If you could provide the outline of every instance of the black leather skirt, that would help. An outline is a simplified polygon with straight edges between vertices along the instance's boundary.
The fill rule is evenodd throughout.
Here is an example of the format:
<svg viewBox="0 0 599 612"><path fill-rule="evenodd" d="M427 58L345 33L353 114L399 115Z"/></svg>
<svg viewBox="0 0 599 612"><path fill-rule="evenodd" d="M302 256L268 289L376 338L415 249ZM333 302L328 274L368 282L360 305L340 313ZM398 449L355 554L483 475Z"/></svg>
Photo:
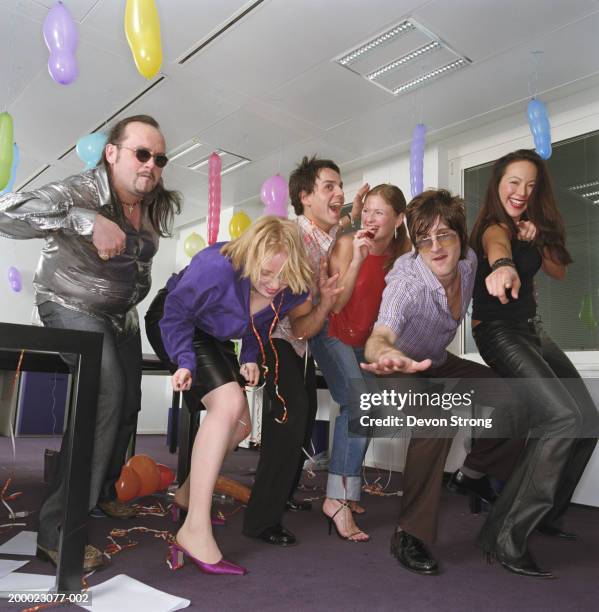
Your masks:
<svg viewBox="0 0 599 612"><path fill-rule="evenodd" d="M232 340L221 341L196 327L194 335L193 344L197 363L193 386L189 392L184 393L185 400L190 410L204 408L200 400L211 391L227 383L236 382L242 386L246 383L239 371L239 365ZM168 293L166 289L161 289L152 302L145 316L145 324L147 337L156 354L169 368L174 373L177 368L170 360L163 343L160 330L159 323L163 315L165 299Z"/></svg>

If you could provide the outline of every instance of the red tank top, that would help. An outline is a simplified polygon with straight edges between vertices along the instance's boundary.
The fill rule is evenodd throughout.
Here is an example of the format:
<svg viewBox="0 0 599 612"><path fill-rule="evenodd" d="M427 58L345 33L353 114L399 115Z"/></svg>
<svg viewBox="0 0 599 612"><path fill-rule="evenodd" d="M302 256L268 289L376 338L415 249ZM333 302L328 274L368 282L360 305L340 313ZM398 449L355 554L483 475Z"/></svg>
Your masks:
<svg viewBox="0 0 599 612"><path fill-rule="evenodd" d="M373 255L369 254L362 264L353 292L348 302L339 313L330 313L329 318L329 336L336 337L344 343L354 347L360 347L364 346L371 332L378 315L384 289L386 272L384 268L389 255Z"/></svg>

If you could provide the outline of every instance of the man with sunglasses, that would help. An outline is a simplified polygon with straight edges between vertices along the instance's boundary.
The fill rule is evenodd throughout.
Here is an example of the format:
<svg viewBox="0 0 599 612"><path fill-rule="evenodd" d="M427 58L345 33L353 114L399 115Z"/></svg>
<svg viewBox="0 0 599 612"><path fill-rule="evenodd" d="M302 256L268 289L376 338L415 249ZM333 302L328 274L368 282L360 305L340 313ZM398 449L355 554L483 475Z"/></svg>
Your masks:
<svg viewBox="0 0 599 612"><path fill-rule="evenodd" d="M134 516L134 510L117 501L114 485L119 476L141 405L141 342L136 305L144 299L150 289L152 259L157 251L160 236L170 236L174 215L180 211L181 195L163 188L161 174L167 162L164 138L156 121L145 114L122 119L111 129L101 160L96 168L44 186L34 191L7 194L0 198L0 235L21 239L42 237L45 241L34 281L36 306L44 326L102 333L104 338L90 487L90 510L97 505L108 515L121 518ZM56 564L62 508L66 483L61 462L41 509L38 537L38 556ZM102 564L101 551L87 546L84 569L92 569ZM63 359L72 367L67 355Z"/></svg>
<svg viewBox="0 0 599 612"><path fill-rule="evenodd" d="M422 379L468 379L465 390L476 389L476 403L495 408L493 430L507 434L507 416L514 401L508 389L490 368L458 357L448 352L447 348L466 314L472 295L477 263L475 254L468 246L465 215L463 201L444 190L429 190L413 199L406 209L407 225L415 250L400 257L387 277L378 319L365 348L366 363L361 367L378 375L413 375L409 380L402 376L382 382L383 387L407 389L413 384L418 391L431 389ZM391 541L391 552L407 570L426 575L438 574L438 564L425 546L435 542L444 467L456 430L421 421L413 426L402 480L403 492L401 513ZM487 475L503 480L509 477L523 444L519 439L483 437L478 439L461 468L452 478L452 488L461 493L475 493L490 504L497 498ZM416 405L403 407L404 426L412 424L407 417L448 417L448 413L438 408L429 409ZM491 385L484 379L494 379ZM472 379L481 379L478 384Z"/></svg>

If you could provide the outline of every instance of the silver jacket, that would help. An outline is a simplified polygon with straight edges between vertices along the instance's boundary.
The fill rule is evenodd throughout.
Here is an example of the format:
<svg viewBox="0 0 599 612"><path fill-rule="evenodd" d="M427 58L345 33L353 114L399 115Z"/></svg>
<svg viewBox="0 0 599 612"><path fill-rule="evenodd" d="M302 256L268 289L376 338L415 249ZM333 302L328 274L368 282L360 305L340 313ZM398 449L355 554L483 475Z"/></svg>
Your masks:
<svg viewBox="0 0 599 612"><path fill-rule="evenodd" d="M9 193L0 197L0 236L19 239L44 238L45 242L34 278L37 306L49 300L65 307L110 320L119 333L130 334L139 330L139 321L135 306L145 298L151 288L151 264L159 243L159 235L153 228L148 215L147 207L143 205L139 232L126 220L120 205L113 200L106 170L103 166L67 178L63 181L50 183L35 191L19 193ZM117 223L126 234L126 248L122 255L103 262L92 242L92 233L95 219L100 209L103 215Z"/></svg>

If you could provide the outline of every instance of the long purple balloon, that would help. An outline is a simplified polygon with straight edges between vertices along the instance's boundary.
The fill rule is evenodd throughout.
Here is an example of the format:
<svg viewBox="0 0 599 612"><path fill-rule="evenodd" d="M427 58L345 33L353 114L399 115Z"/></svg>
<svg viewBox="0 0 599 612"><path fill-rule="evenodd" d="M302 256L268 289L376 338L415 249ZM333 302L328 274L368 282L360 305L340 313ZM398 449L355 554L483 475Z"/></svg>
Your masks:
<svg viewBox="0 0 599 612"><path fill-rule="evenodd" d="M48 62L48 69L51 76L58 84L67 85L73 82L78 77L78 68L75 54L78 43L78 33L76 25L71 15L62 2L57 2L48 13L43 25L43 35L50 54Z"/></svg>
<svg viewBox="0 0 599 612"><path fill-rule="evenodd" d="M20 292L22 288L22 282L21 275L18 269L11 265L8 269L8 278L9 284L13 292Z"/></svg>
<svg viewBox="0 0 599 612"><path fill-rule="evenodd" d="M410 153L410 176L411 194L413 198L423 192L423 165L425 144L426 126L423 124L417 124L413 132Z"/></svg>

